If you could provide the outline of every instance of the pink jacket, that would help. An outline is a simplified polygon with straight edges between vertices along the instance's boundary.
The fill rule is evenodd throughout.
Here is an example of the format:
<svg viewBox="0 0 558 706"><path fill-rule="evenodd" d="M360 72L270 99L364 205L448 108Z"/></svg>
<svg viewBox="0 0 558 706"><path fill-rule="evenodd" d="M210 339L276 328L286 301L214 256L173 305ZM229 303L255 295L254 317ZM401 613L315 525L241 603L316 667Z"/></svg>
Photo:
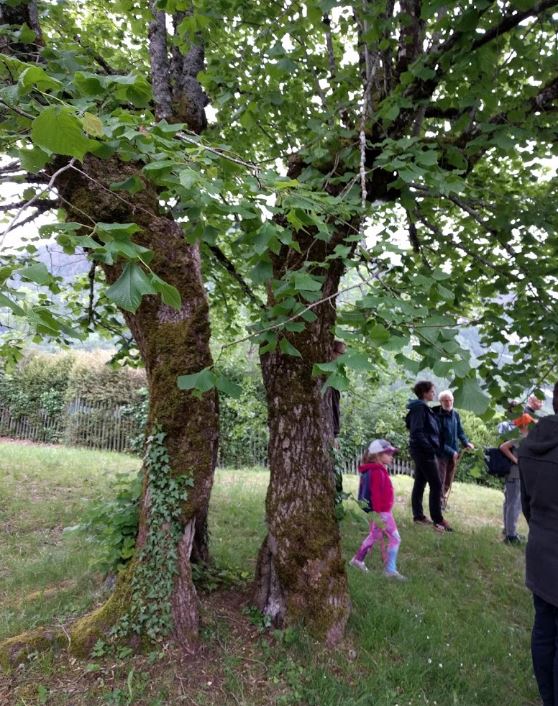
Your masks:
<svg viewBox="0 0 558 706"><path fill-rule="evenodd" d="M375 512L391 512L394 504L394 491L392 483L386 467L379 463L373 463L363 464L359 466L359 473L363 473L369 470L370 494L372 501L372 510Z"/></svg>

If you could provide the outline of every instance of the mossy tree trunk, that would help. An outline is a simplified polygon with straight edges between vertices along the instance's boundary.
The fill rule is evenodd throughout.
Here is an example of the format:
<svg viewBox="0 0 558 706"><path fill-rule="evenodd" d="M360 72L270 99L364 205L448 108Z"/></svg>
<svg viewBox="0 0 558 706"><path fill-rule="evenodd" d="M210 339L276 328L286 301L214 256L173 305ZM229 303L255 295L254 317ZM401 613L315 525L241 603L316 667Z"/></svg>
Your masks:
<svg viewBox="0 0 558 706"><path fill-rule="evenodd" d="M115 159L107 161L89 157L83 163L83 174L70 170L58 183L58 189L68 206L68 218L87 224L87 216L98 222L119 223L135 222L141 229L134 237L133 241L153 251L150 269L180 292L183 306L178 311L164 304L159 296L144 296L137 312L122 311L136 342L146 369L150 402L148 422L148 434L157 424L166 435L165 442L173 475L191 476L193 483L181 508L181 538L176 547L177 571L171 602L175 637L181 642L189 643L198 630L199 617L197 596L192 582L190 560L208 561L207 528L207 512L217 454L218 432L218 399L214 390L197 397L177 388L177 376L193 373L212 365L208 303L202 279L199 247L186 242L180 225L169 217L159 214L157 193L148 183L130 204L110 191L110 184L140 173L133 164L125 164ZM150 478L147 465L141 504L140 523L137 546L141 551L150 523ZM121 274L122 264L102 265L108 283L114 283Z"/></svg>
<svg viewBox="0 0 558 706"><path fill-rule="evenodd" d="M289 340L301 354L301 358L286 355L278 351L262 354L261 361L268 406L270 483L266 501L266 510L268 533L260 550L256 575L255 601L258 606L276 625L303 624L315 635L331 644L342 638L350 609L347 584L340 548L340 534L334 511L335 490L332 451L334 439L331 410L327 396L322 395L323 378L312 376L313 364L331 359L336 306L333 299L314 307L318 319L299 334L289 335ZM332 264L322 291L324 298L336 294L342 269ZM277 260L277 277L281 265Z"/></svg>

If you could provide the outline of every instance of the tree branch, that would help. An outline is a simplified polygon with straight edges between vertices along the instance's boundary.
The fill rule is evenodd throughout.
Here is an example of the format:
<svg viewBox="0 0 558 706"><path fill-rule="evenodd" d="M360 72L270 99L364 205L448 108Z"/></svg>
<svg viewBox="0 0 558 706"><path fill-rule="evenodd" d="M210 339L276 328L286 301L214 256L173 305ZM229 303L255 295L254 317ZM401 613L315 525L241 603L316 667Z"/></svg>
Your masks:
<svg viewBox="0 0 558 706"><path fill-rule="evenodd" d="M167 52L167 35L165 13L158 9L156 0L150 0L150 5L154 20L150 21L148 34L149 40L149 49L151 68L151 80L155 105L156 118L170 120L173 114L171 90L169 83L169 64Z"/></svg>
<svg viewBox="0 0 558 706"><path fill-rule="evenodd" d="M55 172L50 179L46 187L40 192L36 194L19 209L8 226L0 235L0 247L1 247L7 234L16 227L20 227L31 220L29 218L22 222L16 225L17 221L23 210L27 209L39 201L40 197L46 193L51 189L59 175L63 173L67 170L73 167L76 158L72 158L70 162L66 164ZM37 204L37 216L44 211Z"/></svg>
<svg viewBox="0 0 558 706"><path fill-rule="evenodd" d="M422 38L424 27L424 22L421 18L421 0L401 0L400 4L401 8L401 14L404 19L402 23L399 44L399 49L396 64L396 75L400 76L408 67L422 52Z"/></svg>
<svg viewBox="0 0 558 706"><path fill-rule="evenodd" d="M331 79L335 79L337 72L337 68L332 38L331 27L331 21L328 13L324 13L322 21L326 28L325 30L326 44L328 56L328 62L330 70Z"/></svg>
<svg viewBox="0 0 558 706"><path fill-rule="evenodd" d="M265 308L264 303L257 297L241 275L237 270L232 262L218 246L212 245L208 245L209 249L216 259L239 285L252 302L260 308Z"/></svg>
<svg viewBox="0 0 558 706"><path fill-rule="evenodd" d="M453 50L466 33L455 31L447 40L431 50L425 57L424 67L435 71L434 77L426 79L417 79L409 84L404 95L415 102L431 98L435 90L449 69L443 68L440 63L441 59ZM503 15L500 22L477 37L467 48L469 53L473 52L512 30L528 17L537 16L549 9L558 6L558 0L540 0L527 10L521 11L513 10ZM401 121L402 128L416 109L409 109L401 112L406 119ZM479 18L491 8L494 2L479 11ZM428 105L425 109L428 113Z"/></svg>

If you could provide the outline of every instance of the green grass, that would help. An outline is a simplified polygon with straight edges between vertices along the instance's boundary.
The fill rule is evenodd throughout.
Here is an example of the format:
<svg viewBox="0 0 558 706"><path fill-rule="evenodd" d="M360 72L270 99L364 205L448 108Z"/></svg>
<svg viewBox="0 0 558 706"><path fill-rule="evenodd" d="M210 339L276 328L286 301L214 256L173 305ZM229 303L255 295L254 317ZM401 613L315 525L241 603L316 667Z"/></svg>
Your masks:
<svg viewBox="0 0 558 706"><path fill-rule="evenodd" d="M399 568L410 579L405 583L391 583L382 576L379 552L368 559L370 574L348 570L353 609L346 640L338 650L326 650L298 630L267 632L258 613L246 607L246 587L242 585L204 597L202 643L198 656L184 657L167 645L143 655L109 654L102 646L88 662L73 661L64 654L36 655L24 668L0 678L0 703L12 705L93 706L107 704L135 706L221 706L232 704L251 706L416 706L427 704L442 706L534 706L538 701L529 658L530 596L523 585L524 552L501 543L502 492L469 485L456 485L447 516L458 531L441 537L427 528L412 526L409 507L411 478L396 477L396 514L402 538ZM109 495L113 475L137 468L138 461L122 455L69 449L0 444L0 639L35 626L63 623L101 601L102 577L91 568L96 546L61 530L77 522L92 499ZM251 571L265 529L263 508L268 476L263 470L217 471L210 513L212 552L218 567L237 573ZM341 527L344 556L348 561L367 531L366 516L350 501ZM346 489L356 491L356 477L345 478Z"/></svg>

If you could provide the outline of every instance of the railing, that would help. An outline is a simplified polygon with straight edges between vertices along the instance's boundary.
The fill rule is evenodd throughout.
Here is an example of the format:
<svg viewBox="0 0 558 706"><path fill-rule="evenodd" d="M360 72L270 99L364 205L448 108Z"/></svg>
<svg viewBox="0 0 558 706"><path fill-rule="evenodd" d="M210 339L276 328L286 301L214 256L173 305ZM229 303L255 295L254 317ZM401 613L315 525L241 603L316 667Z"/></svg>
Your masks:
<svg viewBox="0 0 558 706"><path fill-rule="evenodd" d="M141 426L135 418L129 415L130 406L116 406L110 403L85 401L79 397L66 404L62 413L52 416L43 411L31 416L13 415L9 409L0 407L0 436L42 443L48 443L124 452L130 452L139 447L137 441L143 433ZM237 439L232 435L224 434L219 450L218 467L260 466L267 467L267 439L265 430L254 430ZM413 463L405 457L395 456L389 472L393 475L414 475ZM344 474L357 474L362 451L353 456L335 461ZM230 442L225 441L229 436Z"/></svg>
<svg viewBox="0 0 558 706"><path fill-rule="evenodd" d="M0 408L0 436L37 442L59 444L124 452L131 450L133 438L141 433L138 423L124 412L125 407L103 402L91 402L76 398L66 404L62 414L50 415L43 410L33 415L14 415L8 408Z"/></svg>
<svg viewBox="0 0 558 706"><path fill-rule="evenodd" d="M405 475L414 476L414 466L412 461L406 457L397 455L393 457L393 459L389 469L390 475ZM362 457L362 451L350 459L339 462L343 474L354 474L358 473L358 466Z"/></svg>

